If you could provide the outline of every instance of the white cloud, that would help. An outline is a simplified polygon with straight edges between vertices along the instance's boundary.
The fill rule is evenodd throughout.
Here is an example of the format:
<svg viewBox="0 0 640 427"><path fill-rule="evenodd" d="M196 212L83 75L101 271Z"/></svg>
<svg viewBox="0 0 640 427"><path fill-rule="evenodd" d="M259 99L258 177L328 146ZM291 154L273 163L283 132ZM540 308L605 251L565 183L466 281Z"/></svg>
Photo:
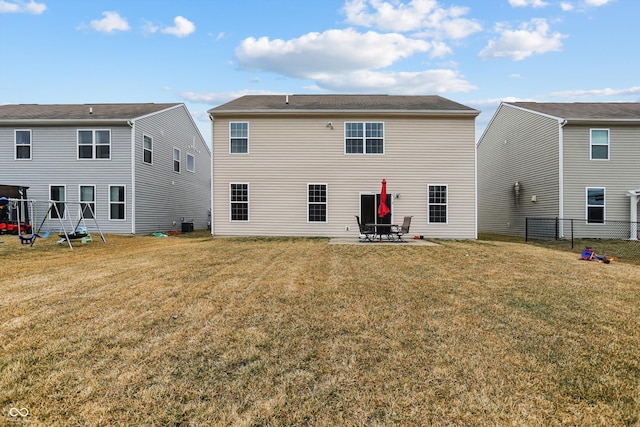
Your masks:
<svg viewBox="0 0 640 427"><path fill-rule="evenodd" d="M428 53L432 56L438 56L450 52L447 46L441 43L409 38L397 33L382 34L375 32L360 33L353 29L331 30L321 33L309 33L291 40L271 39L264 37L257 39L252 37L243 40L236 50L236 58L242 67L249 70L261 70L295 78L310 80L320 88L338 91L353 91L374 92L387 91L395 93L430 93L461 92L472 90L474 86L459 76L456 71L446 70L430 70L407 72L381 71L399 61L419 53Z"/></svg>
<svg viewBox="0 0 640 427"><path fill-rule="evenodd" d="M588 90L579 90L565 91L553 92L551 96L559 98L575 98L598 97L627 96L633 96L640 95L640 85L635 87L633 87L622 89L613 89L609 88Z"/></svg>
<svg viewBox="0 0 640 427"><path fill-rule="evenodd" d="M99 20L91 20L90 26L95 30L101 32L111 33L115 31L128 31L130 28L128 23L126 19L122 18L117 12L110 11L106 11L101 14L105 17Z"/></svg>
<svg viewBox="0 0 640 427"><path fill-rule="evenodd" d="M167 34L175 35L177 37L185 37L191 34L195 31L195 26L192 22L185 18L181 16L174 17L174 27L167 27L162 29L161 32Z"/></svg>
<svg viewBox="0 0 640 427"><path fill-rule="evenodd" d="M594 6L596 7L605 5L612 2L614 0L585 0L585 3L589 6Z"/></svg>
<svg viewBox="0 0 640 427"><path fill-rule="evenodd" d="M559 4L561 5L560 6L563 11L570 11L574 10L574 5L571 3L567 2L563 2Z"/></svg>
<svg viewBox="0 0 640 427"><path fill-rule="evenodd" d="M325 74L314 79L320 87L328 90L341 92L352 91L371 93L416 94L424 94L460 92L467 92L478 88L460 77L456 71L450 70L427 70L415 72L382 72L367 70L361 70L348 73Z"/></svg>
<svg viewBox="0 0 640 427"><path fill-rule="evenodd" d="M328 73L348 72L365 69L386 67L401 59L432 50L432 44L423 40L410 39L398 34L382 34L374 32L360 33L352 29L330 30L321 33L309 33L297 38L289 40L274 39L270 40L267 36L258 39L251 37L243 40L236 50L236 57L243 68L255 70L259 69L301 78L311 78Z"/></svg>
<svg viewBox="0 0 640 427"><path fill-rule="evenodd" d="M30 0L27 4L23 1L10 1L0 0L0 13L21 13L38 14L42 14L46 10L47 6L43 3L38 3L33 0Z"/></svg>
<svg viewBox="0 0 640 427"><path fill-rule="evenodd" d="M526 7L530 6L535 8L547 6L549 4L541 0L509 0L510 5L513 7Z"/></svg>
<svg viewBox="0 0 640 427"><path fill-rule="evenodd" d="M481 25L475 20L462 18L469 12L469 8L454 6L447 8L441 7L437 0L412 0L408 3L402 3L395 0L391 1L375 0L347 0L343 9L346 15L348 23L355 25L374 28L384 31L405 32L419 32L430 37L442 39L461 39L481 30Z"/></svg>
<svg viewBox="0 0 640 427"><path fill-rule="evenodd" d="M239 90L241 91L223 92L216 92L202 93L186 91L179 94L183 99L190 102L214 105L219 105L240 97L251 94L254 95L265 95L284 94L280 92L253 90Z"/></svg>
<svg viewBox="0 0 640 427"><path fill-rule="evenodd" d="M157 25L150 21L144 20L143 27L142 25L142 30L143 34L147 35L155 33L160 29Z"/></svg>
<svg viewBox="0 0 640 427"><path fill-rule="evenodd" d="M516 30L512 30L506 24L498 24L495 29L500 35L500 38L491 40L485 48L479 54L480 59L509 58L516 61L521 60L535 54L541 54L552 51L559 51L562 46L561 40L567 36L557 33L550 34L549 27L545 19L532 19L530 22L521 24L520 28Z"/></svg>

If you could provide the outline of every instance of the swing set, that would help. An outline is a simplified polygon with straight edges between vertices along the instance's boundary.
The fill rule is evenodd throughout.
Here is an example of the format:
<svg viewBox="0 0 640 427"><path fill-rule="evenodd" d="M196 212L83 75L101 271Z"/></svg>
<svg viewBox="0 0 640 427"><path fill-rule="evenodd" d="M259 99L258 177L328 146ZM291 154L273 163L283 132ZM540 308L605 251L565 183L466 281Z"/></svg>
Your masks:
<svg viewBox="0 0 640 427"><path fill-rule="evenodd" d="M107 242L96 220L94 211L89 203L83 202L64 202L49 200L47 210L35 232L29 222L29 217L36 221L36 213L35 206L39 201L32 199L17 199L9 198L7 202L11 203L17 214L17 222L18 226L17 233L22 244L28 244L32 247L37 238L47 239L52 231L50 227L41 236L40 233L45 223L49 224L49 220L57 219L60 226L58 235L61 239L57 242L60 244L67 242L70 249L73 249L72 240L80 239L83 243L92 242L91 236L86 226L86 220L92 219L103 243ZM63 209L68 205L78 205L78 216L76 224L69 218L69 225L65 227L63 216L58 205L61 204ZM23 231L31 231L31 234L23 235ZM28 212L25 206L29 207Z"/></svg>

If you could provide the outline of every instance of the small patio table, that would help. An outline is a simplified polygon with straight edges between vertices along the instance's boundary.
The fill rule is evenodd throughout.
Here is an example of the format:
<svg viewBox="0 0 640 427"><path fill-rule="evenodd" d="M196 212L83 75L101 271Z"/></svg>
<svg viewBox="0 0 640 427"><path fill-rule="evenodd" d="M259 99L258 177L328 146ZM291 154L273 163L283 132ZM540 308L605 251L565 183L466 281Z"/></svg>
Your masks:
<svg viewBox="0 0 640 427"><path fill-rule="evenodd" d="M375 227L375 232L374 241L377 236L379 241L382 241L382 236L386 236L389 241L392 241L392 229L399 226L392 224L388 224L368 223L367 226Z"/></svg>

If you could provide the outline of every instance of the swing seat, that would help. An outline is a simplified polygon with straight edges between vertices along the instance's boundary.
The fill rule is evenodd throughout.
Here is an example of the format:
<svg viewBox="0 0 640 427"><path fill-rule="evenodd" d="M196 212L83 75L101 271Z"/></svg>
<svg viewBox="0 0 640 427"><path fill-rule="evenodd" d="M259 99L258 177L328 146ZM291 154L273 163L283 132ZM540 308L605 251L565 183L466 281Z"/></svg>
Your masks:
<svg viewBox="0 0 640 427"><path fill-rule="evenodd" d="M28 244L32 246L35 242L36 237L37 238L41 238L43 237L35 233L27 237L20 235L19 236L22 245L23 244Z"/></svg>

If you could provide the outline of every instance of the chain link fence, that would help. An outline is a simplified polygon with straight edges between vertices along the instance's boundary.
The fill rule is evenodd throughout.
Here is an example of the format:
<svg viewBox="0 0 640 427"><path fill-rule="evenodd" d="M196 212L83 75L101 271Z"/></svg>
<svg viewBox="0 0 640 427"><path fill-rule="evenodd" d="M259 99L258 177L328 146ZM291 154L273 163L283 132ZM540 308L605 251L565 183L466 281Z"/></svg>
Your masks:
<svg viewBox="0 0 640 427"><path fill-rule="evenodd" d="M540 218L526 218L525 241L532 242L565 250L582 250L585 246L589 246L600 255L616 258L634 263L640 263L640 223L636 222L607 220L602 223L588 223L586 219Z"/></svg>

